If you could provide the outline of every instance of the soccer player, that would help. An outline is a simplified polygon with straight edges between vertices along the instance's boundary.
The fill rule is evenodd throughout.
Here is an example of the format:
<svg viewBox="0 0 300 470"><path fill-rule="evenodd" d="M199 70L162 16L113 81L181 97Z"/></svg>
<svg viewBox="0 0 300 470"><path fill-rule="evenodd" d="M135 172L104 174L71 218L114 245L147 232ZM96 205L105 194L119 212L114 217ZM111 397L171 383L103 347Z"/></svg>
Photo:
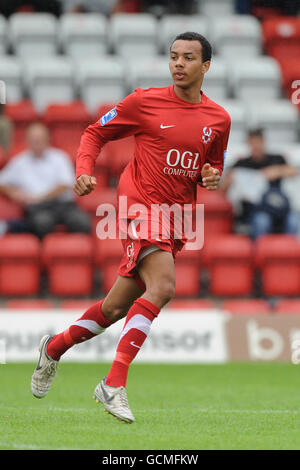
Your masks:
<svg viewBox="0 0 300 470"><path fill-rule="evenodd" d="M204 74L209 70L212 52L209 42L198 33L188 32L177 36L171 46L169 67L174 84L163 88L138 89L123 100L113 109L85 130L81 140L76 163L76 182L74 186L75 193L80 196L89 194L97 183L93 173L95 161L106 142L131 135L135 136L135 154L121 176L117 195L127 197L128 207L137 202L150 210L153 204L177 205L182 208L186 204L195 204L198 183L208 190L216 190L221 177L230 128L230 116L223 108L208 98L201 90ZM127 238L122 240L124 252L116 282L106 297L91 307L65 331L53 337L47 335L41 339L39 361L32 377L32 393L39 398L44 397L48 392L55 374L58 362L63 353L73 345L87 340L101 333L113 323L126 316L125 324L117 348L116 355L109 372L95 388L94 397L98 402L102 402L106 410L119 419L129 423L135 421L128 402L125 388L129 366L141 348L149 333L152 321L158 316L161 309L174 295L175 282L174 261L177 252L184 246L186 238L176 239L174 219L168 232L162 221L159 227L159 233L147 237L137 236L135 218L128 213L119 213L119 218L126 222ZM151 211L138 216L139 223L150 224Z"/></svg>

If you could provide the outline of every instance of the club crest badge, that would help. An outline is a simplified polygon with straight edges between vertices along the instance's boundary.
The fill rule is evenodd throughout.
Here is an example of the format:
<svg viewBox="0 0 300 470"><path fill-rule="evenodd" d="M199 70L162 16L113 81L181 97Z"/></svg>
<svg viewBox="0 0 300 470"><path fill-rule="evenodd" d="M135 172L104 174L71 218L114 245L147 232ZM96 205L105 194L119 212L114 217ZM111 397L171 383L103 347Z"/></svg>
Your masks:
<svg viewBox="0 0 300 470"><path fill-rule="evenodd" d="M206 145L211 139L212 129L208 127L205 126L203 129L203 133L202 138L203 141Z"/></svg>

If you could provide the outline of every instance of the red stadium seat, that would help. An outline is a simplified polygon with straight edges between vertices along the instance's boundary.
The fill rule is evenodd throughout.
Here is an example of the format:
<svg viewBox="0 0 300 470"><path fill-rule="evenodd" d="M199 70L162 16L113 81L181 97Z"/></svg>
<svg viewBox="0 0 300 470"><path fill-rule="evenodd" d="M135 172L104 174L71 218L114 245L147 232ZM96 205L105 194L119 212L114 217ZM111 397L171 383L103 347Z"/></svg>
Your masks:
<svg viewBox="0 0 300 470"><path fill-rule="evenodd" d="M23 215L23 209L20 205L13 201L0 194L0 218L1 220L5 220L20 219Z"/></svg>
<svg viewBox="0 0 300 470"><path fill-rule="evenodd" d="M256 253L255 258L257 267L260 269L261 275L262 291L264 295L275 295L282 296L300 294L300 244L296 236L275 234L276 235L266 235L259 237L256 243Z"/></svg>
<svg viewBox="0 0 300 470"><path fill-rule="evenodd" d="M300 299L281 299L276 303L275 308L275 313L286 314L299 314L300 316Z"/></svg>
<svg viewBox="0 0 300 470"><path fill-rule="evenodd" d="M217 308L216 303L213 301L209 299L176 299L176 298L166 305L166 308L175 309L179 309L188 310L192 309L194 310L209 309L213 309Z"/></svg>
<svg viewBox="0 0 300 470"><path fill-rule="evenodd" d="M120 239L104 239L106 240L97 239L95 243L95 264L102 267L107 264L109 264L113 261L116 261L120 263L121 259L123 255L123 247Z"/></svg>
<svg viewBox="0 0 300 470"><path fill-rule="evenodd" d="M205 255L208 267L210 278L210 291L213 295L224 296L235 296L250 295L252 291L252 286L254 273L252 260L253 254L252 241L244 235L228 234L213 237L205 241Z"/></svg>
<svg viewBox="0 0 300 470"><path fill-rule="evenodd" d="M53 302L47 299L19 299L17 300L8 300L6 303L6 308L13 309L41 309L41 310L45 309L49 309L55 308L55 306Z"/></svg>
<svg viewBox="0 0 300 470"><path fill-rule="evenodd" d="M40 253L40 242L36 236L29 234L7 234L1 238L0 247L0 291L1 295L9 296L16 295L22 296L35 295L39 292L40 270L40 265L39 261Z"/></svg>
<svg viewBox="0 0 300 470"><path fill-rule="evenodd" d="M88 212L93 216L97 215L96 214L97 207L102 204L110 204L116 207L117 203L117 192L116 188L104 188L97 185L95 189L88 195L82 197L78 197L77 200L78 205L84 210Z"/></svg>
<svg viewBox="0 0 300 470"><path fill-rule="evenodd" d="M283 16L279 17L269 18L264 21L262 25L263 39L266 52L276 58L283 57L291 57L296 58L300 57L300 18L296 17L290 17Z"/></svg>
<svg viewBox="0 0 300 470"><path fill-rule="evenodd" d="M46 110L44 116L44 123L49 127L51 135L51 142L54 147L60 148L70 155L73 160L75 160L81 137L83 132L91 122L91 118L82 101L78 100L68 104L51 104Z"/></svg>
<svg viewBox="0 0 300 470"><path fill-rule="evenodd" d="M14 154L21 150L24 145L25 147L25 136L26 128L32 123L38 120L39 116L30 100L24 100L13 104L7 104L5 107L5 115L10 118L13 122L14 126L14 143L18 147L14 150Z"/></svg>
<svg viewBox="0 0 300 470"><path fill-rule="evenodd" d="M101 299L68 299L66 300L62 300L60 303L60 308L63 309L67 309L82 310L83 312L96 303Z"/></svg>
<svg viewBox="0 0 300 470"><path fill-rule="evenodd" d="M54 233L46 236L43 241L42 250L43 261L46 267L48 275L49 292L54 295L61 296L71 296L89 295L93 287L93 275L92 256L93 246L91 236L83 234L74 234Z"/></svg>
<svg viewBox="0 0 300 470"><path fill-rule="evenodd" d="M197 203L200 204L204 204L204 234L205 240L213 234L224 233L232 233L232 224L233 216L232 205L221 191L209 191L198 186Z"/></svg>
<svg viewBox="0 0 300 470"><path fill-rule="evenodd" d="M110 174L118 178L130 160L134 153L134 149L135 143L134 137L130 136L125 138L113 141L108 142L103 148L99 157L96 163L96 167L99 163L100 167L104 162Z"/></svg>
<svg viewBox="0 0 300 470"><path fill-rule="evenodd" d="M253 315L254 314L267 314L272 312L270 305L266 300L260 299L228 299L223 302L221 307L223 311L224 310L229 311L234 314L249 314Z"/></svg>
<svg viewBox="0 0 300 470"><path fill-rule="evenodd" d="M117 278L118 274L118 268L120 263L120 259L112 259L112 260L104 264L100 271L101 277L101 289L104 294L107 294L115 282Z"/></svg>
<svg viewBox="0 0 300 470"><path fill-rule="evenodd" d="M292 87L293 82L300 79L300 63L299 58L291 58L279 57L278 61L280 65L282 74L283 82L283 86L285 90L287 96L290 98L295 91L295 87ZM300 86L298 85L297 89Z"/></svg>
<svg viewBox="0 0 300 470"><path fill-rule="evenodd" d="M182 297L197 296L200 292L200 270L198 264L175 262L175 273L176 279L175 292L175 296Z"/></svg>

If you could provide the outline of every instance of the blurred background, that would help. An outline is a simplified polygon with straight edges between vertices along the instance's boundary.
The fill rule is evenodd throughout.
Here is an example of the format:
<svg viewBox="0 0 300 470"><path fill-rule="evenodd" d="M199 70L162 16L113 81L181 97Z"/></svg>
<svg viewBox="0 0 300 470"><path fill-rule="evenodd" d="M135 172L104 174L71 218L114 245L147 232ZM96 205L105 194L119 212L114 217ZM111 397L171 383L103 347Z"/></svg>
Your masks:
<svg viewBox="0 0 300 470"><path fill-rule="evenodd" d="M230 312L231 318L265 318L269 326L280 320L280 329L294 318L291 328L299 328L300 310L300 130L299 126L300 96L300 1L220 0L141 0L11 1L2 0L0 7L0 79L2 83L0 122L0 305L4 312L56 309L82 311L107 293L114 282L122 253L121 243L117 240L98 240L96 234L96 207L102 203L116 204L116 189L120 174L133 154L134 138L128 138L109 143L103 148L96 165L97 189L84 198L75 198L72 191L76 153L83 130L136 88L167 86L171 84L168 66L169 47L174 37L181 32L198 31L211 41L214 53L210 70L204 80L203 91L231 114L232 126L222 184L218 191L211 192L198 188L198 202L205 205L205 242L203 250L181 253L176 263L176 298L167 308L191 312Z"/></svg>

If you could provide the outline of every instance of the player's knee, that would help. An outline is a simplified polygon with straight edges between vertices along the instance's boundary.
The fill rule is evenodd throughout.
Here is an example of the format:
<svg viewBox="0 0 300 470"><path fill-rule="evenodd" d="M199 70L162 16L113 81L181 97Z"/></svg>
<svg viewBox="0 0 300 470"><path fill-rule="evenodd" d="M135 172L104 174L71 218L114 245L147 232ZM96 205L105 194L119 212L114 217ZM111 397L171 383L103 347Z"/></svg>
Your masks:
<svg viewBox="0 0 300 470"><path fill-rule="evenodd" d="M175 291L175 282L174 280L170 278L166 278L154 283L154 284L150 285L148 289L147 289L151 296L152 297L162 306L163 306L167 303L174 297Z"/></svg>
<svg viewBox="0 0 300 470"><path fill-rule="evenodd" d="M128 309L123 306L117 306L107 303L104 302L102 306L102 311L104 315L109 321L114 322L118 321L119 320L126 316L127 312Z"/></svg>

